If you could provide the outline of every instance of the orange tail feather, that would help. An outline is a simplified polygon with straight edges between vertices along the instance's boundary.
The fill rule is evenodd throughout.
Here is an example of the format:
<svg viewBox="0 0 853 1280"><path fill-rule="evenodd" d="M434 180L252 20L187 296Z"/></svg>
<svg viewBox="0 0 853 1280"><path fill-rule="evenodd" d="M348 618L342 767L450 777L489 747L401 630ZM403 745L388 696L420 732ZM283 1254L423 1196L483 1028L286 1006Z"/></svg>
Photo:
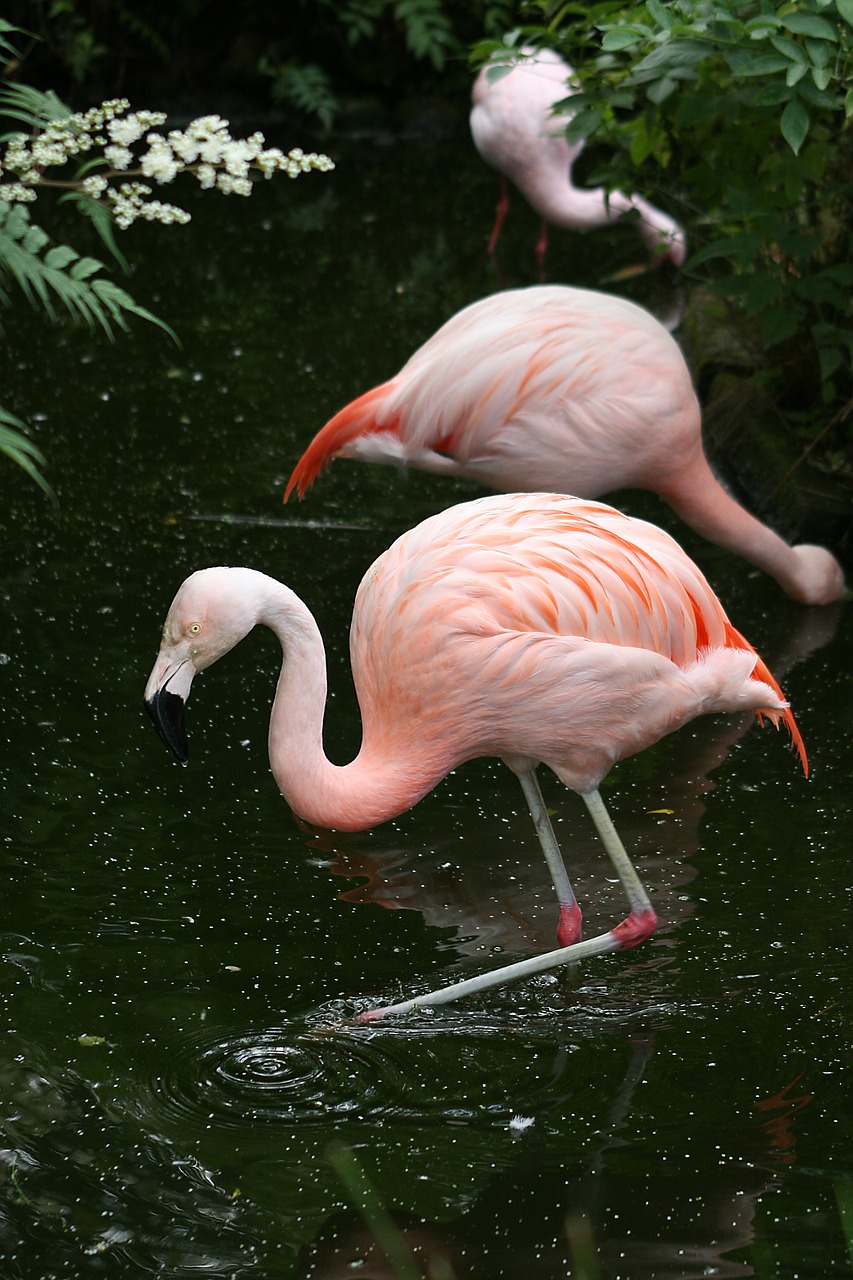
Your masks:
<svg viewBox="0 0 853 1280"><path fill-rule="evenodd" d="M387 382L362 395L339 411L315 436L296 465L287 484L284 497L286 503L295 486L300 499L318 476L347 443L360 436L382 431L395 432L397 425L396 418L379 424L375 416L376 402L383 398L392 384Z"/></svg>
<svg viewBox="0 0 853 1280"><path fill-rule="evenodd" d="M789 707L777 714L789 733L793 746L798 754L805 776L809 777L809 768L806 748L792 711ZM785 696L781 688L759 655L752 676L769 686L785 701ZM731 624L727 624L727 639L730 647L743 648L755 652L754 648Z"/></svg>

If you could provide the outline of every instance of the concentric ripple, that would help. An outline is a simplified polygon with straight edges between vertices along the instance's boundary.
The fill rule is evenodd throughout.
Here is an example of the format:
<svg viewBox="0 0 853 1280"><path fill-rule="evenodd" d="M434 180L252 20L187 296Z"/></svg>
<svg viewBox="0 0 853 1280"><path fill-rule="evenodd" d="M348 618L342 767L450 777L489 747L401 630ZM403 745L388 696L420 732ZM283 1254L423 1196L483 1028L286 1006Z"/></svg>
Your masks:
<svg viewBox="0 0 853 1280"><path fill-rule="evenodd" d="M399 1083L393 1062L363 1039L342 1035L288 1034L286 1027L247 1033L233 1039L185 1038L157 1073L147 1079L139 1102L145 1110L152 1108L173 1119L203 1119L218 1126L244 1126L263 1122L302 1123L323 1117L372 1111L382 1098L398 1093Z"/></svg>

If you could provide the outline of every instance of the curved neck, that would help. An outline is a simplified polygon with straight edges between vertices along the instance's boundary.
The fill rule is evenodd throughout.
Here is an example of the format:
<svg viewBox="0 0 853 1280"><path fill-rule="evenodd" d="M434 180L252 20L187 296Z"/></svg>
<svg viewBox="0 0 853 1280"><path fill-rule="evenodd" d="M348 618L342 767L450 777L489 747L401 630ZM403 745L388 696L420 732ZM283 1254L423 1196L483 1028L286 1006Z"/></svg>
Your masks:
<svg viewBox="0 0 853 1280"><path fill-rule="evenodd" d="M545 166L538 169L531 167L524 176L524 194L528 201L546 222L556 227L565 227L571 230L592 230L606 224L624 212L621 208L616 212L608 210L604 188L592 189L574 187L571 182L570 163L567 162L565 180L556 183L553 170Z"/></svg>
<svg viewBox="0 0 853 1280"><path fill-rule="evenodd" d="M410 809L438 780L419 776L405 766L411 763L364 741L355 760L344 766L335 766L326 756L323 744L323 726L327 694L326 656L322 637L313 615L294 592L270 579L270 590L258 611L257 622L273 629L283 648L283 660L270 718L269 735L270 764L278 786L295 814L313 825L340 830L361 831Z"/></svg>
<svg viewBox="0 0 853 1280"><path fill-rule="evenodd" d="M797 557L792 547L781 537L738 503L722 486L712 471L704 455L696 454L689 466L684 466L673 486L658 484L658 491L681 517L694 529L708 539L738 555L774 578L790 593L796 589L799 577Z"/></svg>

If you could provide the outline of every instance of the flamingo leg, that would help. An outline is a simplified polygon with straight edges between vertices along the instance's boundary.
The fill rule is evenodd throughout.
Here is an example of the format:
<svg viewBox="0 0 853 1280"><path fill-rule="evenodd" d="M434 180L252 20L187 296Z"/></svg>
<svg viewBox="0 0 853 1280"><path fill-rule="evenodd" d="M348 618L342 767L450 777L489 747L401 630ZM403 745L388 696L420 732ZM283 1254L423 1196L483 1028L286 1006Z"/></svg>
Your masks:
<svg viewBox="0 0 853 1280"><path fill-rule="evenodd" d="M505 177L501 174L500 181L500 193L496 211L496 216L487 251L490 255L494 254L505 218L509 207L508 190Z"/></svg>
<svg viewBox="0 0 853 1280"><path fill-rule="evenodd" d="M582 934L582 913L572 888L539 785L535 770L517 774L526 799L540 844L550 872L559 903L560 913L556 939L562 948L580 942Z"/></svg>
<svg viewBox="0 0 853 1280"><path fill-rule="evenodd" d="M653 934L658 920L648 896L619 837L598 791L594 790L582 796L628 898L630 909L629 917L614 929L590 939L557 949L392 1005L369 1010L358 1015L358 1022L374 1021L389 1015L407 1013L417 1008L436 1006L510 982L570 964L589 957L635 946Z"/></svg>
<svg viewBox="0 0 853 1280"><path fill-rule="evenodd" d="M543 217L541 222L539 235L535 247L535 256L539 281L543 282L545 278L545 260L548 242L548 225Z"/></svg>
<svg viewBox="0 0 853 1280"><path fill-rule="evenodd" d="M582 794L598 834L614 867L628 899L630 907L629 915L612 933L618 940L620 949L633 947L651 936L657 925L657 917L647 893L626 851L598 790Z"/></svg>

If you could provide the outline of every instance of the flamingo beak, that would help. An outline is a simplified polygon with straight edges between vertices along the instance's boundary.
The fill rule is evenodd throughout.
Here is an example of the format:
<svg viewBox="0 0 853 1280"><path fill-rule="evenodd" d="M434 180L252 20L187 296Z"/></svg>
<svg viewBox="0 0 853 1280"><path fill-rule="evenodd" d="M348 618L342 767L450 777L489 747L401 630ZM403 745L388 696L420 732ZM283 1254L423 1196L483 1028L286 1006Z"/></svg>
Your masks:
<svg viewBox="0 0 853 1280"><path fill-rule="evenodd" d="M178 761L185 764L188 760L188 745L185 724L185 707L195 670L191 660L184 658L179 660L167 652L161 652L150 675L144 694L145 707L163 741Z"/></svg>

